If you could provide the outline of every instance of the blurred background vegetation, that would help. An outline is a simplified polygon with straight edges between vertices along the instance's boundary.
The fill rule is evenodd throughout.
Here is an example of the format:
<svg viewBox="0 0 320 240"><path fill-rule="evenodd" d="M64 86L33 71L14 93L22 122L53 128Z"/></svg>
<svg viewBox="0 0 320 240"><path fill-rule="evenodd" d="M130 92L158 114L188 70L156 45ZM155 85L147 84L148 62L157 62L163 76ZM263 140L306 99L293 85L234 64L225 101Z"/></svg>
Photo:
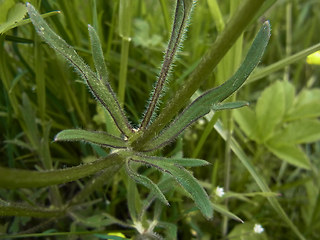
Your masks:
<svg viewBox="0 0 320 240"><path fill-rule="evenodd" d="M269 20L272 27L272 35L263 59L258 68L234 98L250 101L250 108L216 115L237 142L237 146L254 166L259 178L264 179L271 190L278 195L277 199L291 222L306 239L320 239L320 233L320 127L318 119L320 115L319 65L306 63L306 49L314 45L313 51L319 50L320 2L315 0L280 0L265 2L266 11L254 20L201 88L198 93L223 83L240 64L254 36L265 20ZM107 150L94 146L77 143L53 143L54 136L63 129L76 128L113 131L109 118L95 101L78 75L37 36L31 23L2 32L0 38L0 166L33 170L58 169L90 162L108 154ZM77 50L89 65L93 66L87 28L87 24L94 26L98 31L109 70L110 83L121 99L132 123L137 125L144 110L158 72L170 32L175 1L159 0L133 1L126 11L120 12L122 1L79 0L75 1L47 0L43 1L30 1L42 14L60 9L61 13L45 18L49 25L64 39ZM177 231L178 239L254 239L301 239L268 201L269 195L261 190L231 146L214 128L217 119L210 115L189 127L182 137L161 153L166 156L179 155L201 158L211 162L212 166L193 169L195 177L199 179L216 204L223 205L243 220L244 224L217 213L212 221L205 220L199 213L192 210L192 202L183 198L180 192L169 192L168 197L171 206L163 208L159 214L161 221L167 224L155 230L164 235L165 230ZM0 217L0 233L29 233L28 237L62 232L85 232L91 230L103 230L123 233L129 238L135 231L121 224L130 220L127 207L127 180L121 172L85 199L77 209L64 217L45 219L33 218L26 216ZM240 4L238 0L229 1L199 0L196 5L183 47L175 64L161 109L180 87ZM31 206L58 206L70 200L91 178L85 178L74 182L49 188L8 190L0 188L0 201L23 202ZM20 11L13 6L23 1L1 0L0 24L4 24L10 18ZM265 228L263 234L254 234L253 227L257 222ZM225 195L219 197L215 192L217 186L224 187ZM99 239L98 234L94 237L82 235L81 239ZM139 187L141 197L145 196L147 190ZM292 60L291 56L299 52L303 53Z"/></svg>

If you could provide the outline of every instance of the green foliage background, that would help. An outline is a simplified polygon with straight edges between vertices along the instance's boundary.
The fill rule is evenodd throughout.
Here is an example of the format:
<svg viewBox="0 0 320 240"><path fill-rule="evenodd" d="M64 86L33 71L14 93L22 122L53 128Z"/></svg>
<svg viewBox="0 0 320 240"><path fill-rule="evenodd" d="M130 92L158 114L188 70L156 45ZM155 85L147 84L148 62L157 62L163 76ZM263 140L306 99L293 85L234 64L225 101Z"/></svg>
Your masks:
<svg viewBox="0 0 320 240"><path fill-rule="evenodd" d="M268 9L261 18L259 13L236 43L195 95L220 84L230 77L240 64L264 19L270 20L272 28L272 36L262 61L243 88L233 98L250 101L250 107L214 115L210 114L187 129L182 137L158 154L165 156L181 156L205 159L213 165L193 169L194 175L206 189L217 209L224 205L229 211L217 211L212 221L205 220L180 188L166 194L171 206L166 208L159 203L154 203L145 215L144 224L151 226L147 221L157 220L155 231L164 236L176 236L180 239L221 239L226 236L239 239L320 239L320 141L319 117L320 113L319 66L305 64L305 56L320 49L318 29L320 5L318 1L299 0L285 1L265 1L264 9ZM17 1L2 0L0 22L0 87L0 166L5 167L34 170L59 169L91 162L100 157L107 156L109 152L97 146L80 143L53 143L54 136L62 130L72 128L117 131L110 118L96 103L78 75L37 36L31 23L13 28L25 15L24 5ZM124 12L120 12L120 1L77 1L49 1L30 1L42 13L60 10L60 14L54 13L45 20L64 39L93 67L87 24L91 24L97 29L109 70L109 80L113 88L117 92L132 123L137 125L144 110L158 72L171 27L174 2L161 0L135 1ZM0 200L1 206L14 201L18 206L41 207L50 210L51 217L41 218L32 217L19 213L0 218L0 233L25 235L25 237L44 237L53 233L57 239L76 238L76 232L83 239L102 238L94 233L123 232L128 238L137 234L137 228L133 228L135 218L141 213L141 203L148 193L146 189L129 181L122 171L103 180L103 184L89 195L76 199L72 198L92 179L88 177L66 184L44 188L18 189L0 189ZM197 1L184 44L170 77L170 81L159 112L175 94L236 10L241 1L203 1ZM64 214L53 211L71 200L77 203ZM153 169L144 169L144 174L156 180L161 177ZM261 235L253 234L254 223L261 223L265 230ZM216 186L224 186L226 193L221 199L215 193ZM242 219L244 224L232 219L230 212Z"/></svg>

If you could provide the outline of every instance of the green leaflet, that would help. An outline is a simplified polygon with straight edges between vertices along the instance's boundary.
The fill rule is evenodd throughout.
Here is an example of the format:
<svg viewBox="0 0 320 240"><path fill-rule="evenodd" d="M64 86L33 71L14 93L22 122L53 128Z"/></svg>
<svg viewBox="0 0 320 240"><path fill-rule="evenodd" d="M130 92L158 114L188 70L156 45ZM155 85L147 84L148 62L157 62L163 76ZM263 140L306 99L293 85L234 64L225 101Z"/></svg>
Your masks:
<svg viewBox="0 0 320 240"><path fill-rule="evenodd" d="M308 169L310 169L310 162L307 155L304 152L300 147L293 144L289 142L280 143L274 142L268 142L267 141L266 146L270 152L271 152L275 155L282 160L301 168Z"/></svg>
<svg viewBox="0 0 320 240"><path fill-rule="evenodd" d="M211 109L215 109L219 104L221 102L235 92L244 82L260 61L268 42L270 35L270 26L269 22L265 22L258 33L251 46L245 59L235 74L223 84L216 88L210 90L206 92L199 97L186 108L173 122L156 137L145 146L145 150L153 150L159 147L167 144L180 134L184 129L201 117L208 113Z"/></svg>
<svg viewBox="0 0 320 240"><path fill-rule="evenodd" d="M160 201L166 205L170 205L169 204L167 200L164 195L156 184L151 181L148 177L141 175L135 172L130 166L130 159L128 159L126 165L126 169L129 176L137 182L143 185L149 189Z"/></svg>
<svg viewBox="0 0 320 240"><path fill-rule="evenodd" d="M168 45L164 58L160 73L151 99L141 124L141 128L146 128L152 118L159 99L163 91L162 90L165 84L177 51L182 43L184 33L185 33L188 22L192 8L193 4L193 0L178 0L177 2L174 21L170 39Z"/></svg>
<svg viewBox="0 0 320 240"><path fill-rule="evenodd" d="M286 119L287 120L294 120L306 118L310 118L319 117L320 115L320 90L319 88L315 88L313 89L304 89L299 93L294 102L294 104L287 114Z"/></svg>
<svg viewBox="0 0 320 240"><path fill-rule="evenodd" d="M132 129L127 120L124 114L122 109L120 107L110 86L109 87L105 85L107 79L104 79L104 82L97 78L97 74L93 72L90 68L76 52L73 48L69 45L59 36L55 33L51 29L31 4L27 3L27 9L32 22L38 34L58 53L62 55L65 59L69 61L84 79L90 90L95 97L108 111L114 120L118 127L121 132L127 136L132 135ZM93 42L92 44L94 49L93 52L95 63L97 59L101 60L101 49L99 40L96 39L96 35L93 29L89 27L89 32ZM101 73L104 69L101 68L102 63L101 62L98 68L98 76L101 77ZM107 76L105 74L103 77Z"/></svg>
<svg viewBox="0 0 320 240"><path fill-rule="evenodd" d="M198 182L192 175L191 173L184 168L172 162L171 163L169 158L167 161L159 161L154 158L147 156L136 155L131 157L136 162L154 167L163 172L167 173L177 181L191 196L197 206L201 212L205 217L209 219L213 217L213 210L212 205L206 192Z"/></svg>
<svg viewBox="0 0 320 240"><path fill-rule="evenodd" d="M276 132L272 138L268 141L279 143L280 144L284 142L288 143L299 144L310 143L315 142L320 140L320 121L316 119L311 119L305 118L307 119L303 119L287 123L281 131Z"/></svg>
<svg viewBox="0 0 320 240"><path fill-rule="evenodd" d="M259 142L264 142L270 138L273 134L276 127L281 123L284 116L285 110L285 94L282 82L277 81L263 91L260 97L257 102L256 107L256 118L258 130L259 138Z"/></svg>
<svg viewBox="0 0 320 240"><path fill-rule="evenodd" d="M79 129L67 129L69 130L64 130L60 132L56 135L54 140L57 141L84 141L90 143L97 144L104 147L123 148L127 148L127 143L122 139L111 135L105 132L94 131L90 131Z"/></svg>

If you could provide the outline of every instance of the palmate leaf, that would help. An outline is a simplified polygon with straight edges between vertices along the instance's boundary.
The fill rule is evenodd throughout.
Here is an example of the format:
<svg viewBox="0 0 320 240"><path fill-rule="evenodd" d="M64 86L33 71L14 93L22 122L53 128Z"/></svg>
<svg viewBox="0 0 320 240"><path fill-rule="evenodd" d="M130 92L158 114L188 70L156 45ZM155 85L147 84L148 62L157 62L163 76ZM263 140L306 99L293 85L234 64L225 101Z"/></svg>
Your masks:
<svg viewBox="0 0 320 240"><path fill-rule="evenodd" d="M102 66L103 57L101 55L101 50L100 43L93 28L89 26L89 31L92 41L94 60L99 74L94 73L90 68L76 52L73 48L69 45L59 36L55 33L51 29L31 4L27 3L27 9L31 20L37 32L44 41L50 45L54 50L65 58L76 70L84 79L90 90L96 99L105 107L112 117L120 131L125 135L128 136L132 135L132 129L109 84L105 78L107 77L106 70Z"/></svg>
<svg viewBox="0 0 320 240"><path fill-rule="evenodd" d="M191 196L197 206L201 212L205 217L209 219L213 217L213 210L212 205L207 194L203 188L198 182L192 175L191 173L181 166L168 159L165 161L158 160L157 161L155 157L151 157L136 154L131 156L132 161L138 162L138 163L153 167L165 173L167 173L177 181Z"/></svg>
<svg viewBox="0 0 320 240"><path fill-rule="evenodd" d="M127 142L120 138L111 135L105 132L94 131L90 131L79 129L67 129L69 130L64 130L59 133L55 136L55 141L82 141L99 145L103 147L123 148L127 148Z"/></svg>
<svg viewBox="0 0 320 240"><path fill-rule="evenodd" d="M182 42L184 34L185 33L189 18L191 14L193 4L193 0L178 0L176 5L175 16L172 30L170 38L161 69L153 94L141 124L140 128L146 128L148 125L153 115L159 99L161 95L173 62L177 52Z"/></svg>
<svg viewBox="0 0 320 240"><path fill-rule="evenodd" d="M223 84L216 88L210 90L206 92L199 97L186 108L173 122L156 137L152 140L148 142L144 148L147 151L153 150L167 144L180 134L184 129L201 117L208 113L211 109L215 110L219 110L220 102L221 102L235 92L244 82L260 61L261 59L270 37L270 26L269 22L265 22L253 42L244 61L235 74ZM228 107L232 108L238 104ZM226 106L222 109L227 109Z"/></svg>

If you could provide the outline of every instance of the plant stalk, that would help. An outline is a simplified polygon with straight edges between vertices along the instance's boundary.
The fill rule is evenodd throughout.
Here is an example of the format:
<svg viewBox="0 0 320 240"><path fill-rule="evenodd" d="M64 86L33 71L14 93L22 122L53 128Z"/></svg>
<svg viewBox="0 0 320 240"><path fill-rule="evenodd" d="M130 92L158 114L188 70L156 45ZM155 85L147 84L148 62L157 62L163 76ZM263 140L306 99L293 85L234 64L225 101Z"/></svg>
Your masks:
<svg viewBox="0 0 320 240"><path fill-rule="evenodd" d="M124 163L123 159L117 154L113 154L101 160L98 160L92 163L58 170L41 171L43 172L36 171L15 169L0 167L0 187L9 189L20 188L27 188L42 187L69 182L91 175L99 171L104 169L109 168L113 171L118 171Z"/></svg>
<svg viewBox="0 0 320 240"><path fill-rule="evenodd" d="M264 2L264 0L247 0L234 15L226 26L223 32L219 35L214 43L204 56L196 69L192 73L182 88L177 92L173 98L167 105L167 106L152 124L143 133L138 139L133 142L133 146L138 149L141 149L143 145L157 135L171 120L179 111L183 107L188 103L191 96L200 86L203 81L205 81L223 57L255 16L257 12Z"/></svg>

